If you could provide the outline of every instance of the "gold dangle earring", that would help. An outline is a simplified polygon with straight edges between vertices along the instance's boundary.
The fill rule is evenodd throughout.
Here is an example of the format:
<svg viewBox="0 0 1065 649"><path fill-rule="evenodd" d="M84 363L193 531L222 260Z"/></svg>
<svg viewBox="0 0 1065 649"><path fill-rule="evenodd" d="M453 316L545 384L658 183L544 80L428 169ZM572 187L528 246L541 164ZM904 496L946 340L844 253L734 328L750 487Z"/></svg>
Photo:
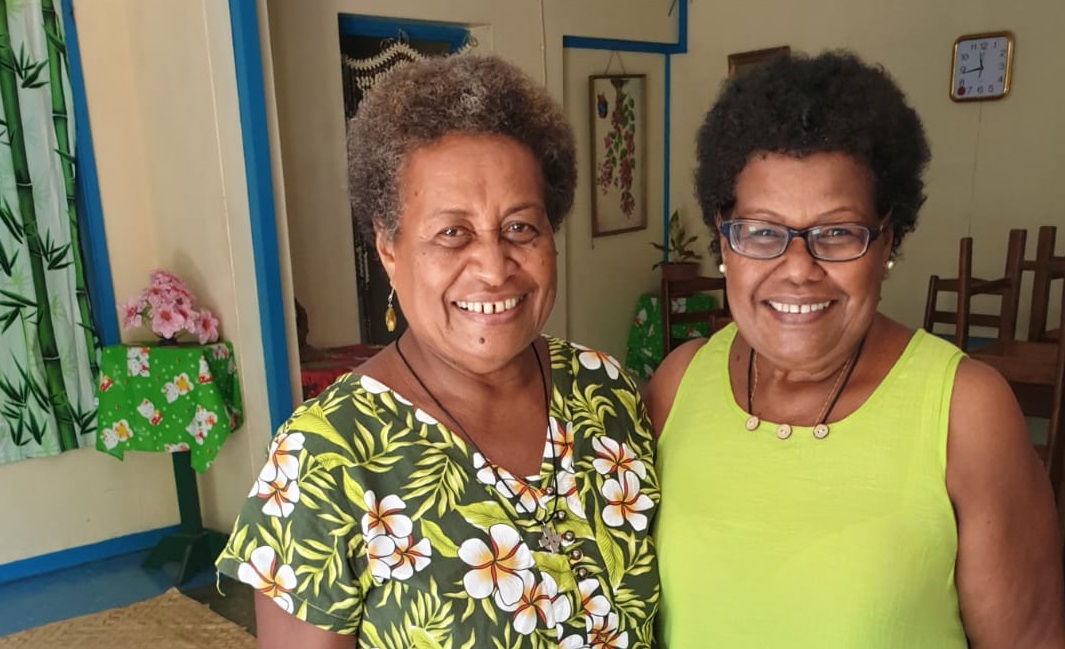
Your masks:
<svg viewBox="0 0 1065 649"><path fill-rule="evenodd" d="M394 332L396 328L397 322L396 314L393 305L395 290L393 286L387 300L387 306L385 312L385 325L388 332Z"/></svg>

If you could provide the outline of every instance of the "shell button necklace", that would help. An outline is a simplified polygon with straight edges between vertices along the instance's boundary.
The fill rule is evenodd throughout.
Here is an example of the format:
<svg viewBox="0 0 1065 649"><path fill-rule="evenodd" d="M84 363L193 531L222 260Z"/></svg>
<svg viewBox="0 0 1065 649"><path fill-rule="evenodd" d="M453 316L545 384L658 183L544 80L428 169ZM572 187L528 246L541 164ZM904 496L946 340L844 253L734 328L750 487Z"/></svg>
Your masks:
<svg viewBox="0 0 1065 649"><path fill-rule="evenodd" d="M865 340L863 336L855 351L844 364L837 373L835 382L822 408L814 426L812 433L815 438L820 440L826 438L830 431L827 421L839 398L845 390L862 351ZM747 411L749 415L745 423L745 429L752 432L760 426L761 420L753 411L753 401L757 390L758 374L755 349L752 347L749 354L747 368ZM777 428L776 433L777 437L782 440L788 439L792 434L793 426L787 423L781 423Z"/></svg>

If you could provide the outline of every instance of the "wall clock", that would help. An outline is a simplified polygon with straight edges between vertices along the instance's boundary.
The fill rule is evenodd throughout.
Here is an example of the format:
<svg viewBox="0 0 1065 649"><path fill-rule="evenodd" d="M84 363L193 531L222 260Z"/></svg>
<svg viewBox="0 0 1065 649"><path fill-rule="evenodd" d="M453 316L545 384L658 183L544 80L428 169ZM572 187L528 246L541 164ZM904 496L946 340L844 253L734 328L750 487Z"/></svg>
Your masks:
<svg viewBox="0 0 1065 649"><path fill-rule="evenodd" d="M1007 31L1000 31L978 34L961 35L954 43L952 59L952 69L950 87L950 98L956 102L1000 99L1010 92L1014 44L1014 35Z"/></svg>

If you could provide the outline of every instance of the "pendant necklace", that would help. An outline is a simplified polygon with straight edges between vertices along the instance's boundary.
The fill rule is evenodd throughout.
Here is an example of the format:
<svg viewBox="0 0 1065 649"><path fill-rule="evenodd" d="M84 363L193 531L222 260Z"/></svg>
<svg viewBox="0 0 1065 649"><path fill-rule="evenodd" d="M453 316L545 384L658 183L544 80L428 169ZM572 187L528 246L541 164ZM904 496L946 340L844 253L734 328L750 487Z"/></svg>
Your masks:
<svg viewBox="0 0 1065 649"><path fill-rule="evenodd" d="M562 520L565 516L565 511L557 511L558 503L557 484L559 471L553 441L549 441L552 483L543 490L545 494L552 498L550 512L545 504L543 508L546 515L542 520L535 512L532 519L542 527L539 542L540 547L554 553L560 553L562 542L572 533L560 534L549 524L553 519ZM395 341L396 350L406 369L432 401L462 434L474 449L488 460L471 435L430 390L406 358L400 346L401 337ZM543 391L545 410L550 418L550 399L542 361L534 342L531 346L535 356ZM517 494L507 485L505 480L500 480L499 485L506 487L509 499L518 499Z"/></svg>
<svg viewBox="0 0 1065 649"><path fill-rule="evenodd" d="M856 349L837 373L836 380L831 391L822 408L812 432L813 436L820 441L829 435L829 427L826 423L832 411L847 385L860 356L865 340L863 336ZM749 415L745 423L745 428L749 431L754 431L760 426L761 420L753 411L753 399L757 389L758 371L755 361L756 351L751 347L748 359L747 370L747 411ZM777 437L782 440L788 439L792 432L792 426L786 423L781 423L778 427L776 433Z"/></svg>

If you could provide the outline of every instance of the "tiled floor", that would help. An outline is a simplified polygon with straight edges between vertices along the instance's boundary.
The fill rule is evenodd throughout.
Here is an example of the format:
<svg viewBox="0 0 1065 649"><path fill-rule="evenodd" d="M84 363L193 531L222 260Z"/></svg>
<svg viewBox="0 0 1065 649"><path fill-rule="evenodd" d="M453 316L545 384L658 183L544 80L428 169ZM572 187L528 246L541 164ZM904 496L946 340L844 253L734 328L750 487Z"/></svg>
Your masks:
<svg viewBox="0 0 1065 649"><path fill-rule="evenodd" d="M107 610L151 598L174 586L174 565L166 566L161 570L145 570L140 565L147 552L140 552L22 580L0 585L0 636L60 620ZM199 574L179 589L187 595L209 605L220 614L254 632L254 617L251 593L247 586L225 579L221 586L225 596L217 593L213 571Z"/></svg>

